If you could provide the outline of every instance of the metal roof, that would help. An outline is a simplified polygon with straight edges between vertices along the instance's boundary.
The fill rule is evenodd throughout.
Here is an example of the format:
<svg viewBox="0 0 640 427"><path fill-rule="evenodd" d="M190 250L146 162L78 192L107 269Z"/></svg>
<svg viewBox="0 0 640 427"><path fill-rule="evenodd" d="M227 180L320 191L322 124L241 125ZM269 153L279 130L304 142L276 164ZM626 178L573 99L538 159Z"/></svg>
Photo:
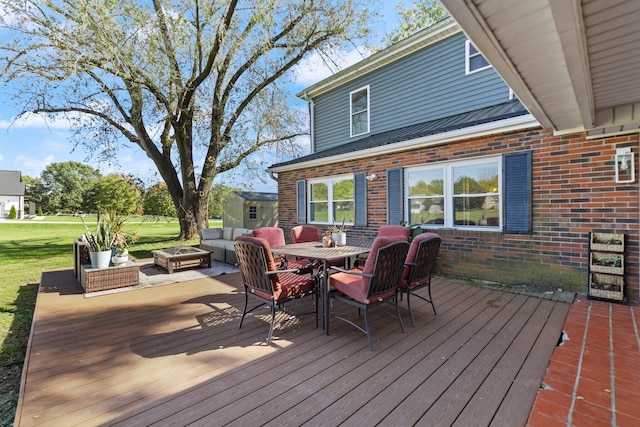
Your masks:
<svg viewBox="0 0 640 427"><path fill-rule="evenodd" d="M21 175L21 171L16 171L0 170L0 195L5 196L24 196L25 192L25 183L22 182Z"/></svg>
<svg viewBox="0 0 640 427"><path fill-rule="evenodd" d="M425 136L442 134L453 131L520 116L524 116L530 114L518 100L508 102L451 116L412 125L373 135L348 143L285 162L272 165L269 169L278 168L319 159L323 159L348 153L353 153L357 157L357 152L383 146L390 146L394 144L417 139Z"/></svg>
<svg viewBox="0 0 640 427"><path fill-rule="evenodd" d="M235 191L234 193L243 199L249 201L278 201L278 194L276 193L259 192L243 191Z"/></svg>

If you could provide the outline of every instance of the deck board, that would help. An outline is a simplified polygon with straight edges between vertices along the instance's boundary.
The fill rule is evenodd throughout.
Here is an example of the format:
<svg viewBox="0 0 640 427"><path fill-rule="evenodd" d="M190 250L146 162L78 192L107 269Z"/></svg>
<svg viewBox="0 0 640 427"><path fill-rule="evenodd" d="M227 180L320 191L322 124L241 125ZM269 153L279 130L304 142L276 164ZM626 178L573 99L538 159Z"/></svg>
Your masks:
<svg viewBox="0 0 640 427"><path fill-rule="evenodd" d="M44 272L34 315L34 322L16 420L16 426L55 425L336 425L410 425L470 425L525 425L569 308L569 304L492 290L435 278L432 291L439 315L434 315L430 305L416 299L414 310L417 327L411 327L408 313L403 313L405 333L401 333L398 322L380 311L372 311L371 322L375 351L370 352L366 336L343 322L331 320L329 337L314 326L313 316L294 316L312 308L312 298L297 300L277 316L278 326L271 347L265 344L269 318L267 309L247 317L241 329L236 328L244 301L238 274L87 298L70 270ZM356 310L336 303L334 310Z"/></svg>

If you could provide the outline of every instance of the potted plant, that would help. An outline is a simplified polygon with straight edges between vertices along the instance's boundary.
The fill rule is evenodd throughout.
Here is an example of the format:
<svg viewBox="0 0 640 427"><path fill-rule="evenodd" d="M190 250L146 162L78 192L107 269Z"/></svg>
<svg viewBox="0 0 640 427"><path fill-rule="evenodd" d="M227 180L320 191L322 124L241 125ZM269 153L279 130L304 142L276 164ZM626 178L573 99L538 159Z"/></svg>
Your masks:
<svg viewBox="0 0 640 427"><path fill-rule="evenodd" d="M85 232L82 238L89 244L89 252L92 268L104 268L108 267L112 254L112 249L114 245L114 229L113 224L101 215L98 215L96 229L95 231L91 231L83 221Z"/></svg>
<svg viewBox="0 0 640 427"><path fill-rule="evenodd" d="M335 223L329 228L332 235L332 239L336 245L341 246L346 245L346 235L345 222L344 217L342 223L339 227Z"/></svg>
<svg viewBox="0 0 640 427"><path fill-rule="evenodd" d="M89 245L92 268L108 268L110 260L115 265L125 264L128 260L128 246L134 239L134 235L123 230L122 227L127 218L125 216L119 215L113 210L109 210L106 215L98 214L97 221L96 231L92 232L84 223L85 229L84 239Z"/></svg>

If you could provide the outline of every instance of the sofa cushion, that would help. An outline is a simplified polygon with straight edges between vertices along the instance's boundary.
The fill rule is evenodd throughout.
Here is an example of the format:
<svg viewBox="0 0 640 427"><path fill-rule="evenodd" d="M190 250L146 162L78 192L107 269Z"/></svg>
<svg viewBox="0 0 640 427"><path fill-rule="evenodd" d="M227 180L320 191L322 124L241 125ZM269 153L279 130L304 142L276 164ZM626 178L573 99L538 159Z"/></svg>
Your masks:
<svg viewBox="0 0 640 427"><path fill-rule="evenodd" d="M228 242L224 240L220 239L215 239L211 240L201 240L200 242L200 246L203 247L215 247L224 248Z"/></svg>
<svg viewBox="0 0 640 427"><path fill-rule="evenodd" d="M252 230L245 228L234 228L232 234L232 239L230 240L235 240L237 237L242 236L251 236L252 232Z"/></svg>
<svg viewBox="0 0 640 427"><path fill-rule="evenodd" d="M233 228L231 227L224 227L223 229L223 233L222 238L225 240L233 240Z"/></svg>
<svg viewBox="0 0 640 427"><path fill-rule="evenodd" d="M222 237L222 228L205 228L201 230L201 240L206 240L221 239Z"/></svg>

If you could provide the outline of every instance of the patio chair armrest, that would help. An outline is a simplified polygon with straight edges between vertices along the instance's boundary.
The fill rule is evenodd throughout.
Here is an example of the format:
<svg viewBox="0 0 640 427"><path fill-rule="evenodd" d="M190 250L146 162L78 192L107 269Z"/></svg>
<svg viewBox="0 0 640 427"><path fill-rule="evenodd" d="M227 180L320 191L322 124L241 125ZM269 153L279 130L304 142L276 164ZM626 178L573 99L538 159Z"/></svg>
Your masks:
<svg viewBox="0 0 640 427"><path fill-rule="evenodd" d="M268 275L276 274L281 273L299 273L300 271L300 269L284 269L286 270L268 271L264 272Z"/></svg>
<svg viewBox="0 0 640 427"><path fill-rule="evenodd" d="M343 268L333 266L328 270L333 270L344 273L349 274L365 277L372 277L375 276L371 273L365 273L361 271L348 270Z"/></svg>

